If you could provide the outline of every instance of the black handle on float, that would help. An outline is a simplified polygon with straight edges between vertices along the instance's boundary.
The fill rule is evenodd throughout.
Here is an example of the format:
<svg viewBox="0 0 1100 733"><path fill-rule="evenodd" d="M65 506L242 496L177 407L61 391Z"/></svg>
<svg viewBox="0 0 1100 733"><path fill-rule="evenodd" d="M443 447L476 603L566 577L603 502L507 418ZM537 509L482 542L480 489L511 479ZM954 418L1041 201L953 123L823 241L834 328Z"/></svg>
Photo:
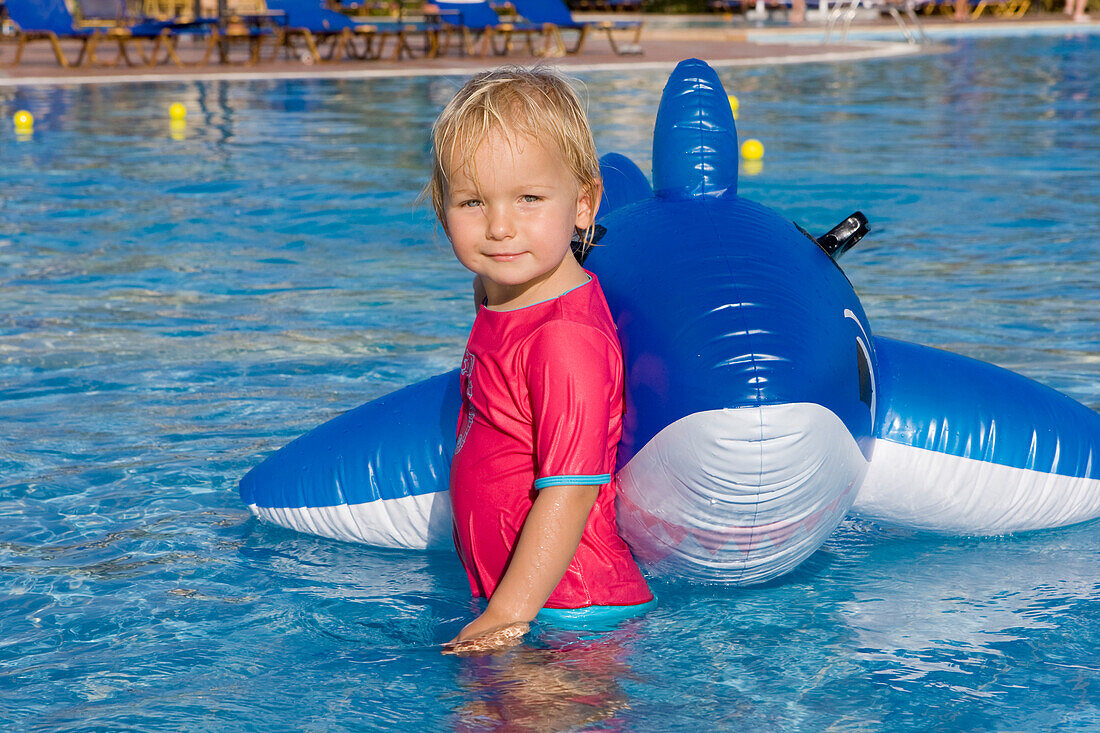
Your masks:
<svg viewBox="0 0 1100 733"><path fill-rule="evenodd" d="M817 243L834 261L857 243L869 232L868 221L861 211L856 211L825 234L815 239Z"/></svg>
<svg viewBox="0 0 1100 733"><path fill-rule="evenodd" d="M583 234L579 232L574 233L571 243L571 248L578 262L583 266L593 246L606 234L607 230L603 225L598 224L594 224L591 239L587 242L584 241Z"/></svg>

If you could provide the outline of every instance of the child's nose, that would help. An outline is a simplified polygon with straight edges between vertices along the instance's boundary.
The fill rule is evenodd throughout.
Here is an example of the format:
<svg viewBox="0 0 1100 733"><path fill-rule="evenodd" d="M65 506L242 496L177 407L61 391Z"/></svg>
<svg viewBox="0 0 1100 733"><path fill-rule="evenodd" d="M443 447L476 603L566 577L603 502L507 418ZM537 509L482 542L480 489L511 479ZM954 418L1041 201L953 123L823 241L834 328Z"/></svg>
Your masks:
<svg viewBox="0 0 1100 733"><path fill-rule="evenodd" d="M515 228L512 216L506 208L502 207L491 207L486 211L487 221L487 238L493 240L506 239L512 237L515 233Z"/></svg>

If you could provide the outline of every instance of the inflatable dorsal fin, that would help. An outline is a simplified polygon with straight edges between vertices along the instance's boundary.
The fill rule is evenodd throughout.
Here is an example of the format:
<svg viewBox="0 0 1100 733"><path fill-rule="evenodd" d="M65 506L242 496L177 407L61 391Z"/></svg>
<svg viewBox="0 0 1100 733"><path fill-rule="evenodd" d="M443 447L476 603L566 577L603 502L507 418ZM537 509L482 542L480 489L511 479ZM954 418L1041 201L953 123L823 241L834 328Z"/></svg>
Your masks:
<svg viewBox="0 0 1100 733"><path fill-rule="evenodd" d="M727 94L713 69L699 59L689 59L679 63L665 86L658 111L654 135L653 162L653 188L658 197L676 199L684 199L702 196L736 196L739 158L736 128Z"/></svg>

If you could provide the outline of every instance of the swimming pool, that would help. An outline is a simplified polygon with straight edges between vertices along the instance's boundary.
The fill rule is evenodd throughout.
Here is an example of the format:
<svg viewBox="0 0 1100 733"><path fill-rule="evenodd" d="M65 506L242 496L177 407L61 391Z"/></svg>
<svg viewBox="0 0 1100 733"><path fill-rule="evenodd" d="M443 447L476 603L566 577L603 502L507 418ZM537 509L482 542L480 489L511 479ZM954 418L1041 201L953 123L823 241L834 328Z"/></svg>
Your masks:
<svg viewBox="0 0 1100 733"><path fill-rule="evenodd" d="M415 196L426 175L426 128L458 80L420 79L135 85L0 91L0 113L29 108L38 120L32 140L0 135L0 512L0 728L21 730L152 729L189 730L498 729L503 719L519 729L724 730L1079 730L1100 726L1100 524L1006 538L943 538L851 520L797 573L763 587L738 590L658 582L659 608L609 634L583 638L547 629L508 656L462 660L440 656L437 649L471 614L464 578L453 555L386 552L298 535L251 520L234 491L237 479L262 456L329 416L457 363L472 316L468 280ZM819 232L861 207L875 231L842 260L878 333L949 348L1034 376L1095 408L1100 407L1100 192L1094 172L1100 168L1100 37L962 40L953 53L899 61L719 71L729 90L741 96L740 131L768 145L763 170L744 177L740 190ZM586 75L598 145L649 165L648 143L664 74L615 72ZM176 100L190 107L187 129L172 136L165 109Z"/></svg>

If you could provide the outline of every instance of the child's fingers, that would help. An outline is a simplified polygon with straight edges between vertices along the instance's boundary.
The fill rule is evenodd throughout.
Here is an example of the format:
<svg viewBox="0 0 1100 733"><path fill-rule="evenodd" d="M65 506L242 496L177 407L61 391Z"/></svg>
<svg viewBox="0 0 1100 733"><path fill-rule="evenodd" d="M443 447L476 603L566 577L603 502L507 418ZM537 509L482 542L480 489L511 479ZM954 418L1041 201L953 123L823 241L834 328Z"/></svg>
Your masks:
<svg viewBox="0 0 1100 733"><path fill-rule="evenodd" d="M518 645L529 629L529 624L521 622L497 628L469 639L444 644L442 653L462 656L487 653L503 650Z"/></svg>

